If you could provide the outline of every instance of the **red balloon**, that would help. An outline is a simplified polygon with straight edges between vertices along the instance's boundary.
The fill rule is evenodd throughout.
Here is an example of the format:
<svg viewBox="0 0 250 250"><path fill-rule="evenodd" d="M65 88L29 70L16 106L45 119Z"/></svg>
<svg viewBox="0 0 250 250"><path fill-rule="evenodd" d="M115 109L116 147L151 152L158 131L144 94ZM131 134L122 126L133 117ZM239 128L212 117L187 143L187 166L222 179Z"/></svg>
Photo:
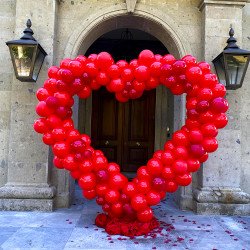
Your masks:
<svg viewBox="0 0 250 250"><path fill-rule="evenodd" d="M120 168L118 164L114 163L108 163L107 169L110 174L120 173L118 172L120 172Z"/></svg>
<svg viewBox="0 0 250 250"><path fill-rule="evenodd" d="M172 181L168 181L167 183L166 181L165 190L166 192L171 193L175 192L178 188L178 184L177 186L176 182Z"/></svg>
<svg viewBox="0 0 250 250"><path fill-rule="evenodd" d="M155 177L152 181L152 188L157 191L159 192L164 191L165 185L165 179L164 179L160 177Z"/></svg>
<svg viewBox="0 0 250 250"><path fill-rule="evenodd" d="M131 204L132 208L136 211L142 211L147 208L147 201L144 195L142 194L136 194L138 195L134 195L131 199Z"/></svg>
<svg viewBox="0 0 250 250"><path fill-rule="evenodd" d="M186 173L187 174L179 175L175 178L175 179L178 185L185 186L187 186L191 183L192 179L191 175Z"/></svg>
<svg viewBox="0 0 250 250"><path fill-rule="evenodd" d="M91 160L83 160L79 165L79 170L84 174L90 173L93 169L93 164Z"/></svg>
<svg viewBox="0 0 250 250"><path fill-rule="evenodd" d="M95 189L91 189L93 190L83 190L83 196L88 199L90 200L95 198L96 196L96 194Z"/></svg>
<svg viewBox="0 0 250 250"><path fill-rule="evenodd" d="M77 60L72 60L71 62L70 60L68 67L69 69L72 73L74 77L80 77L84 72L84 68L81 62Z"/></svg>
<svg viewBox="0 0 250 250"><path fill-rule="evenodd" d="M193 84L195 84L199 81L200 81L203 75L202 76L202 72L201 69L197 66L196 66L189 68L186 72L186 76L188 81Z"/></svg>
<svg viewBox="0 0 250 250"><path fill-rule="evenodd" d="M136 80L140 81L144 81L148 80L150 75L149 72L148 68L146 66L140 65L142 66L139 66L135 69L134 74L134 75L136 79Z"/></svg>
<svg viewBox="0 0 250 250"><path fill-rule="evenodd" d="M229 106L227 101L223 98L222 97L218 97L214 99L213 100L211 104L211 108L214 112L219 113L224 113L228 110L228 106Z"/></svg>
<svg viewBox="0 0 250 250"><path fill-rule="evenodd" d="M62 120L58 117L55 115L50 115L46 120L48 127L50 127L52 129L60 126L62 122Z"/></svg>
<svg viewBox="0 0 250 250"><path fill-rule="evenodd" d="M160 77L161 73L161 69L162 65L160 61L158 61L153 63L152 63L149 69L150 73L151 76L154 77Z"/></svg>
<svg viewBox="0 0 250 250"><path fill-rule="evenodd" d="M48 145L53 145L55 143L53 139L53 137L51 133L46 133L44 134L42 139L45 144Z"/></svg>
<svg viewBox="0 0 250 250"><path fill-rule="evenodd" d="M224 97L226 93L226 89L224 85L222 84L216 84L212 90L213 94L213 95L215 98L218 97Z"/></svg>
<svg viewBox="0 0 250 250"><path fill-rule="evenodd" d="M109 91L114 92L119 92L123 90L125 86L125 83L119 78L117 79L115 79L111 80L109 84L108 85Z"/></svg>
<svg viewBox="0 0 250 250"><path fill-rule="evenodd" d="M108 186L105 184L97 184L96 187L96 191L97 195L104 197L108 189Z"/></svg>
<svg viewBox="0 0 250 250"><path fill-rule="evenodd" d="M49 97L49 93L47 89L43 88L39 88L36 93L36 96L39 101L44 101Z"/></svg>
<svg viewBox="0 0 250 250"><path fill-rule="evenodd" d="M95 78L97 76L98 72L98 70L95 64L93 63L87 63L85 67L85 72L90 76L88 77Z"/></svg>
<svg viewBox="0 0 250 250"><path fill-rule="evenodd" d="M141 52L140 53L138 57L138 62L140 65L144 65L149 66L155 61L155 58L153 52L149 50L144 50Z"/></svg>
<svg viewBox="0 0 250 250"><path fill-rule="evenodd" d="M173 153L172 153L168 151L164 151L162 154L162 155L161 159L163 164L167 166L171 165L172 164L174 160L174 156Z"/></svg>
<svg viewBox="0 0 250 250"><path fill-rule="evenodd" d="M47 126L46 119L44 118L40 118L35 121L33 126L35 131L39 133L44 133L48 132L48 128Z"/></svg>
<svg viewBox="0 0 250 250"><path fill-rule="evenodd" d="M183 174L187 172L188 166L186 161L180 160L176 160L173 164L173 171L177 174Z"/></svg>
<svg viewBox="0 0 250 250"><path fill-rule="evenodd" d="M197 62L196 58L191 55L187 55L183 57L182 60L186 63L187 67L191 67L196 66Z"/></svg>
<svg viewBox="0 0 250 250"><path fill-rule="evenodd" d="M80 97L79 98L85 99L89 97L90 97L91 93L91 90L89 86L84 86L82 90L76 94Z"/></svg>
<svg viewBox="0 0 250 250"><path fill-rule="evenodd" d="M95 188L96 184L96 178L94 174L92 173L87 173L89 174L85 174L81 176L78 182L79 186L83 189L87 190L91 190Z"/></svg>
<svg viewBox="0 0 250 250"><path fill-rule="evenodd" d="M98 67L99 68L103 70L105 70L111 66L114 62L112 57L109 53L105 52L100 52L102 53L99 53L96 59L96 63Z"/></svg>
<svg viewBox="0 0 250 250"><path fill-rule="evenodd" d="M54 166L60 169L63 169L63 160L56 156L54 156L53 161Z"/></svg>
<svg viewBox="0 0 250 250"><path fill-rule="evenodd" d="M133 84L133 88L138 92L143 92L145 89L145 83L143 82L139 82L136 80L134 80L132 86Z"/></svg>
<svg viewBox="0 0 250 250"><path fill-rule="evenodd" d="M45 101L41 101L37 104L36 108L36 112L39 116L43 117L47 117L53 113L53 109L52 109L47 106Z"/></svg>
<svg viewBox="0 0 250 250"><path fill-rule="evenodd" d="M195 172L199 170L200 166L200 161L196 159L191 158L187 160L187 168L188 172Z"/></svg>
<svg viewBox="0 0 250 250"><path fill-rule="evenodd" d="M205 101L203 100L207 101L210 101L213 97L213 93L211 89L209 88L204 88L200 90L198 94L197 99L200 101Z"/></svg>
<svg viewBox="0 0 250 250"><path fill-rule="evenodd" d="M112 65L107 69L107 73L108 77L113 78L111 79L116 79L120 77L121 71L120 67L117 65Z"/></svg>
<svg viewBox="0 0 250 250"><path fill-rule="evenodd" d="M175 175L171 167L164 167L162 171L162 176L167 180L173 180Z"/></svg>
<svg viewBox="0 0 250 250"><path fill-rule="evenodd" d="M173 136L173 140L172 138L174 144L177 146L187 146L189 142L188 140L188 136L186 132L184 131L179 130L179 131L174 132Z"/></svg>
<svg viewBox="0 0 250 250"><path fill-rule="evenodd" d="M163 56L161 61L163 65L164 64L168 64L172 65L176 60L173 55L169 54L168 54L164 56Z"/></svg>
<svg viewBox="0 0 250 250"><path fill-rule="evenodd" d="M203 138L203 134L201 130L197 129L192 129L191 131L190 129L189 136L189 140L191 144L198 144L202 142Z"/></svg>
<svg viewBox="0 0 250 250"><path fill-rule="evenodd" d="M156 205L160 202L161 198L159 193L155 191L149 191L148 193L147 191L146 198L148 205L152 206Z"/></svg>
<svg viewBox="0 0 250 250"><path fill-rule="evenodd" d="M150 188L150 182L147 180L139 180L136 186L137 191L138 193L147 194L150 190L151 186Z"/></svg>
<svg viewBox="0 0 250 250"><path fill-rule="evenodd" d="M205 62L199 62L198 65L201 69L203 74L209 74L211 71L211 67L209 63Z"/></svg>
<svg viewBox="0 0 250 250"><path fill-rule="evenodd" d="M119 173L112 175L109 180L109 186L113 189L119 190L123 188L128 181L126 177L123 175Z"/></svg>
<svg viewBox="0 0 250 250"><path fill-rule="evenodd" d="M51 78L47 79L44 83L44 86L43 86L48 92L53 93L57 91L57 80L53 78Z"/></svg>
<svg viewBox="0 0 250 250"><path fill-rule="evenodd" d="M148 222L150 222L151 221L153 217L153 213L151 209L152 208L147 208L143 210L138 212L137 215L138 220L145 223Z"/></svg>
<svg viewBox="0 0 250 250"><path fill-rule="evenodd" d="M70 149L69 145L67 143L63 142L57 142L59 143L55 143L52 148L54 155L59 157L60 158L64 158L64 156L68 154Z"/></svg>
<svg viewBox="0 0 250 250"><path fill-rule="evenodd" d="M195 157L199 158L203 156L205 153L205 151L202 145L198 144L193 144L195 145L191 145L190 149L190 153Z"/></svg>
<svg viewBox="0 0 250 250"><path fill-rule="evenodd" d="M204 87L212 88L216 86L215 85L218 83L218 79L216 75L214 74L209 73L204 75L203 74L203 78L201 82L201 86Z"/></svg>
<svg viewBox="0 0 250 250"><path fill-rule="evenodd" d="M106 72L99 72L96 78L96 81L98 85L106 86L110 81L110 80L107 75Z"/></svg>
<svg viewBox="0 0 250 250"><path fill-rule="evenodd" d="M51 78L56 78L57 76L57 72L58 74L59 67L55 66L51 66L48 70L48 77Z"/></svg>
<svg viewBox="0 0 250 250"><path fill-rule="evenodd" d="M77 170L78 168L78 164L75 162L74 155L70 155L72 154L68 155L63 159L63 167L68 170L71 171Z"/></svg>
<svg viewBox="0 0 250 250"><path fill-rule="evenodd" d="M110 190L108 191L107 191L105 195L105 199L108 203L112 203L113 204L118 202L120 197L120 193L116 190Z"/></svg>
<svg viewBox="0 0 250 250"><path fill-rule="evenodd" d="M127 196L131 198L132 197L136 194L136 185L134 183L130 182L128 182L128 184L127 182L122 190L123 193L127 195Z"/></svg>
<svg viewBox="0 0 250 250"><path fill-rule="evenodd" d="M123 69L128 67L128 63L124 60L120 60L115 64L121 69Z"/></svg>
<svg viewBox="0 0 250 250"><path fill-rule="evenodd" d="M202 124L201 130L202 134L206 137L216 137L218 133L218 131L215 125L213 124L204 124L203 126Z"/></svg>
<svg viewBox="0 0 250 250"><path fill-rule="evenodd" d="M141 166L137 171L137 175L139 180L150 180L150 178L151 178L147 169L145 166Z"/></svg>
<svg viewBox="0 0 250 250"><path fill-rule="evenodd" d="M228 121L228 119L226 115L227 114L222 113L220 114L218 114L214 116L214 120L213 121L214 125L218 128L223 128L227 125Z"/></svg>
<svg viewBox="0 0 250 250"><path fill-rule="evenodd" d="M57 142L62 141L66 139L66 131L64 129L60 128L57 128L53 129L51 133L54 141Z"/></svg>
<svg viewBox="0 0 250 250"><path fill-rule="evenodd" d="M67 83L72 83L74 79L74 77L71 71L67 69L60 69L57 74L58 79L62 80Z"/></svg>
<svg viewBox="0 0 250 250"><path fill-rule="evenodd" d="M186 62L183 60L177 60L173 63L172 68L173 66L173 73L177 75L180 75L185 73L187 66Z"/></svg>
<svg viewBox="0 0 250 250"><path fill-rule="evenodd" d="M212 152L216 151L218 147L218 143L217 140L213 137L207 137L203 140L202 144L205 150L210 153L211 152Z"/></svg>
<svg viewBox="0 0 250 250"><path fill-rule="evenodd" d="M105 169L108 167L108 162L106 158L107 157L101 156L96 156L93 158L93 162L95 171L97 171Z"/></svg>
<svg viewBox="0 0 250 250"><path fill-rule="evenodd" d="M128 82L132 81L134 77L133 72L130 68L127 68L123 69L121 73L121 77L124 82Z"/></svg>
<svg viewBox="0 0 250 250"><path fill-rule="evenodd" d="M150 175L154 176L159 175L161 174L163 167L161 161L157 159L150 159L147 164L147 169Z"/></svg>
<svg viewBox="0 0 250 250"><path fill-rule="evenodd" d="M123 212L123 204L121 202L117 202L117 203L112 204L111 209L110 213L111 211L111 213L114 217L118 217L122 216Z"/></svg>

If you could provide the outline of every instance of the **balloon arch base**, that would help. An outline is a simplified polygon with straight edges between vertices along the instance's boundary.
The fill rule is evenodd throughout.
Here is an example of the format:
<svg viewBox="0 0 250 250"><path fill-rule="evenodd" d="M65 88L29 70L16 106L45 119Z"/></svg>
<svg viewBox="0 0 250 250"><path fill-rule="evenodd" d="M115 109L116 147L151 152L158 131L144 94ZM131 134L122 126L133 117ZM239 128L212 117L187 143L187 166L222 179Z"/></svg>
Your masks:
<svg viewBox="0 0 250 250"><path fill-rule="evenodd" d="M160 225L159 221L154 217L148 222L142 222L138 220L133 217L123 217L119 218L113 217L113 218L109 216L104 213L100 213L102 214L98 214L95 220L95 224L99 227L105 229L106 232L110 235L121 235L131 237L139 236L148 234L153 230L159 227Z"/></svg>

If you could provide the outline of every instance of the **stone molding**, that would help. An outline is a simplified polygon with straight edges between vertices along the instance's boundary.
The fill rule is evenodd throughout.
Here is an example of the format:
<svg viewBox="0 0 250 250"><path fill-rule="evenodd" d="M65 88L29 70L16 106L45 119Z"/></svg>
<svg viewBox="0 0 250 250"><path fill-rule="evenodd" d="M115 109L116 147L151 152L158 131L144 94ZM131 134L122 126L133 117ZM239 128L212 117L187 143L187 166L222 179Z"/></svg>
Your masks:
<svg viewBox="0 0 250 250"><path fill-rule="evenodd" d="M201 12L205 6L208 5L220 5L224 6L227 5L236 6L242 8L246 5L247 2L250 2L247 0L201 0L198 6L198 8Z"/></svg>
<svg viewBox="0 0 250 250"><path fill-rule="evenodd" d="M194 198L197 202L202 203L215 203L234 204L250 204L250 195L244 192L239 188L227 188L213 187L215 188L209 187L204 187L206 188L202 188L194 190Z"/></svg>
<svg viewBox="0 0 250 250"><path fill-rule="evenodd" d="M14 186L6 185L0 188L0 198L10 198L29 199L35 198L40 199L50 199L54 197L55 196L56 188L52 186L43 187L31 186Z"/></svg>
<svg viewBox="0 0 250 250"><path fill-rule="evenodd" d="M35 186L31 185L27 186L22 185L20 186L16 186L8 184L0 188L0 210L23 211L53 211L54 207L54 200L56 189L54 186Z"/></svg>
<svg viewBox="0 0 250 250"><path fill-rule="evenodd" d="M126 0L127 10L129 13L133 13L134 12L137 1L138 0Z"/></svg>

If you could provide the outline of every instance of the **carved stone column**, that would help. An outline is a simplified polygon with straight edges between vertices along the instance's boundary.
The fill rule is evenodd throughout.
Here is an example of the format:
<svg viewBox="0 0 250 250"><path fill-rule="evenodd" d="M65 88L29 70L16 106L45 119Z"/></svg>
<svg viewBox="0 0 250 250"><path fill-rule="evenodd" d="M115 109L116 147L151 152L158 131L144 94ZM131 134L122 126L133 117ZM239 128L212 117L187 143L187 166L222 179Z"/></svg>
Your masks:
<svg viewBox="0 0 250 250"><path fill-rule="evenodd" d="M208 213L213 214L250 214L250 196L241 190L242 161L241 132L241 107L243 103L240 90L236 91L229 91L226 97L231 107L227 113L229 120L228 126L220 131L218 136L219 148L216 152L209 156L209 160L202 167L198 175L198 183L199 187L194 191L194 206L197 213L204 214ZM203 36L204 60L210 62L222 51L225 45L230 25L232 25L236 33L235 36L238 40L238 44L241 45L242 37L242 9L247 1L217 1L203 0L200 5L200 10L202 13L202 21L204 37Z"/></svg>
<svg viewBox="0 0 250 250"><path fill-rule="evenodd" d="M48 163L48 156L49 152L48 147L41 142L41 137L34 132L33 127L33 122L37 117L35 113L35 107L37 103L35 93L38 88L42 86L43 82L47 76L47 69L52 64L53 58L53 48L55 28L57 1L53 0L41 1L16 0L16 17L15 38L19 39L29 17L33 22L32 28L34 32L34 36L44 48L48 54L44 63L37 82L33 83L20 82L13 77L10 102L11 107L9 147L8 162L7 181L5 185L0 188L0 209L5 210L35 210L52 211L54 202L55 189L50 183L50 171ZM9 36L9 41L13 38Z"/></svg>

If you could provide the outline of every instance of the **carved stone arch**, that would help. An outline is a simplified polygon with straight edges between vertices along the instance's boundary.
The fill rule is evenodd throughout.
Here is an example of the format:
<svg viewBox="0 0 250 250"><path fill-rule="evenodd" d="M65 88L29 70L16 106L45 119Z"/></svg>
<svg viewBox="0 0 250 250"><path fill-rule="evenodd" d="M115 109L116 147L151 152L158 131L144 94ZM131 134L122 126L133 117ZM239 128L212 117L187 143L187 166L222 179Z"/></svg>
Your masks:
<svg viewBox="0 0 250 250"><path fill-rule="evenodd" d="M79 53L84 54L94 41L104 34L115 29L128 28L138 29L152 35L158 39L168 50L172 54L177 58L180 58L185 55L191 53L190 44L188 40L188 35L183 32L172 18L159 9L147 6L141 3L136 3L133 13L128 12L126 3L123 3L104 8L91 14L76 28L73 31L66 46L63 57L75 58ZM158 131L155 137L156 142L155 149L162 147L165 140L167 126L163 124L162 119L164 119L164 109L167 105L166 98L168 98L165 89L161 87L157 88L156 101L156 106L161 106L161 109L156 109L155 117L161 121L155 126L155 131ZM185 118L185 98L183 94L182 96L174 96L173 99L174 110L172 115L173 123L172 132L178 129L184 124ZM192 191L191 186L181 188L180 192L176 194L178 202L179 203L182 196L191 195ZM89 97L82 108L87 115L91 117L92 101ZM74 119L77 124L78 121L78 114L79 104L78 100L75 100L74 111ZM91 127L91 118L86 117L85 131L90 135ZM191 203L186 206L190 207Z"/></svg>

